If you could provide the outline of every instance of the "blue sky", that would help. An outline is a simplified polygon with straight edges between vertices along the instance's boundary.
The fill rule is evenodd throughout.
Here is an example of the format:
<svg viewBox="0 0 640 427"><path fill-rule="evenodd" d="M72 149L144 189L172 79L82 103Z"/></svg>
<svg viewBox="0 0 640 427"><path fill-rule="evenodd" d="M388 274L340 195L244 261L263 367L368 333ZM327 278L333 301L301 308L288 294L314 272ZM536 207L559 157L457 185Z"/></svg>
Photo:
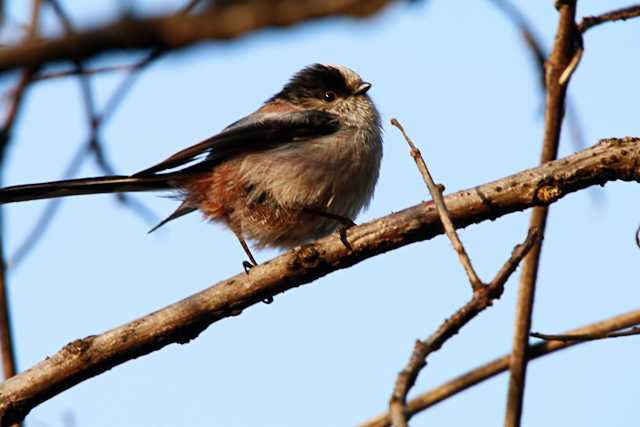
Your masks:
<svg viewBox="0 0 640 427"><path fill-rule="evenodd" d="M433 1L394 5L373 19L359 22L339 18L283 30L268 30L228 43L210 43L163 58L146 71L101 134L109 157L121 173L135 172L214 133L260 106L298 69L310 63L341 63L353 68L374 85L370 92L385 120L384 160L372 206L356 220L361 223L429 198L402 138L387 122L397 116L421 149L434 177L450 192L487 182L536 165L540 150L543 106L532 61L516 30L489 2ZM63 426L72 418L77 426L351 426L384 410L397 373L408 360L415 338L424 338L471 296L467 280L447 239L440 236L363 262L276 298L272 305L257 305L239 316L216 323L188 345L175 345L120 366L70 389L33 410L26 420L31 427ZM38 247L9 275L19 368L24 369L60 349L65 343L128 322L239 272L244 255L231 233L191 215L149 236L146 223L106 195L68 199ZM632 238L639 221L637 185L615 183L569 196L553 206L545 242L533 320L534 330L554 333L637 308L640 297L637 266L640 253ZM640 340L631 338L586 344L532 363L529 370L523 425L566 426L624 426L636 415L637 387L634 380ZM640 20L594 28L585 37L585 54L570 89L588 146L605 137L639 135L637 74L640 67ZM30 91L13 140L3 181L11 184L57 179L88 132L77 80L67 79L38 84ZM431 357L412 392L421 392L510 349L517 274L501 299ZM504 412L507 378L501 375L415 417L412 425L500 425ZM527 231L528 211L464 229L460 235L481 277L489 280ZM7 253L12 253L32 227L45 203L33 202L5 208ZM86 26L116 17L118 2L63 1L77 23ZM551 2L529 2L517 1L549 47L555 30L556 14ZM161 217L175 208L175 201L155 194L136 196ZM626 5L627 1L580 1L579 17ZM121 77L115 73L92 80L102 106ZM8 13L15 24L27 21L27 2L10 2ZM136 2L140 11L166 12L181 2ZM94 64L120 63L134 59L122 54L99 58ZM567 131L559 149L563 156L576 150ZM100 174L92 161L86 161L78 176ZM258 261L276 256L276 251L258 251ZM5 77L0 83L6 89L16 81Z"/></svg>

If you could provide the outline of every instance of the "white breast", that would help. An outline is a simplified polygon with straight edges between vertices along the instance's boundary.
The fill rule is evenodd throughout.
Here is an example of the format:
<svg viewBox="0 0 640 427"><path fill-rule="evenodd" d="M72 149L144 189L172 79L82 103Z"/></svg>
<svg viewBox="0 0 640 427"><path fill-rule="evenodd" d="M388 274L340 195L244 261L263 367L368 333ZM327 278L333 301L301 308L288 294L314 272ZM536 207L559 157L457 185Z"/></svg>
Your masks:
<svg viewBox="0 0 640 427"><path fill-rule="evenodd" d="M382 153L382 144L375 132L352 128L317 140L290 143L268 151L248 155L242 163L241 174L244 180L255 183L254 194L268 193L283 208L298 209L305 207L312 207L353 219L370 202L377 179Z"/></svg>

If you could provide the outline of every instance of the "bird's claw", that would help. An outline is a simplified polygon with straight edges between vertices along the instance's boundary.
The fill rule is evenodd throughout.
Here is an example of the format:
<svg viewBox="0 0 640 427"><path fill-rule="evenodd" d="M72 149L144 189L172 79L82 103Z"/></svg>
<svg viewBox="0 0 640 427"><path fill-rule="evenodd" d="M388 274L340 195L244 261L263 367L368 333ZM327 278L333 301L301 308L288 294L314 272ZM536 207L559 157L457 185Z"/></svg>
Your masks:
<svg viewBox="0 0 640 427"><path fill-rule="evenodd" d="M346 218L344 222L342 222L342 226L338 229L339 237L344 246L349 250L352 251L353 249L347 238L347 230L357 225L356 224L356 223L351 220L347 220Z"/></svg>
<svg viewBox="0 0 640 427"><path fill-rule="evenodd" d="M246 274L250 274L249 273L256 265L246 260L241 263Z"/></svg>

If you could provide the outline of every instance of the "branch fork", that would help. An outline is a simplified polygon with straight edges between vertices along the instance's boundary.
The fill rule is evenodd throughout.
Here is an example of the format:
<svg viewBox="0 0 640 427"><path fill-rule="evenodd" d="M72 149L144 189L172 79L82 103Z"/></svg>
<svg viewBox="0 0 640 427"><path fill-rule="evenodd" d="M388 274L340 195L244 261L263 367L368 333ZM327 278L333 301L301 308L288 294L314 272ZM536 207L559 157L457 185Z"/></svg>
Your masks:
<svg viewBox="0 0 640 427"><path fill-rule="evenodd" d="M436 185L423 159L419 149L415 146L398 120L392 119L391 124L399 129L410 148L410 152L430 192L445 231L458 255L467 275L473 291L472 299L449 318L425 341L417 340L408 363L398 375L389 403L390 416L394 427L408 427L408 419L407 396L409 391L413 386L420 372L427 364L426 359L429 354L437 350L466 324L500 297L504 290L504 285L524 257L540 240L541 236L536 228L531 228L525 241L514 248L511 255L498 272L492 281L486 284L481 281L474 269L465 249L458 236L443 199L441 186Z"/></svg>

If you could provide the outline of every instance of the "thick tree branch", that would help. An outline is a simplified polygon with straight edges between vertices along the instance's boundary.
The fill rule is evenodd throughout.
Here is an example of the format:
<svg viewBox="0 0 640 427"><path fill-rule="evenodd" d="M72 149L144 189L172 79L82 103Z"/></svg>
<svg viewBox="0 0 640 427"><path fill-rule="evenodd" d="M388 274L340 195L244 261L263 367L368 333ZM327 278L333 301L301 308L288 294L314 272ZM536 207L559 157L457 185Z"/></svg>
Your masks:
<svg viewBox="0 0 640 427"><path fill-rule="evenodd" d="M413 207L349 229L347 233L352 249L346 248L337 234L297 248L253 269L249 275L242 273L161 310L101 334L75 341L31 368L0 384L0 425L7 425L24 417L32 408L76 384L131 359L150 353L172 343L187 343L211 324L221 319L239 314L246 308L263 300L374 256L442 233L442 226L434 205L423 203ZM537 205L553 203L564 196L592 185L600 185L613 180L640 181L640 138L606 139L592 147L570 156L484 185L457 192L446 197L446 203L454 223L458 228L501 216Z"/></svg>
<svg viewBox="0 0 640 427"><path fill-rule="evenodd" d="M126 17L117 22L93 29L52 39L43 39L0 49L0 73L23 67L34 67L59 61L80 61L108 51L155 49L168 50L182 48L208 40L226 40L236 38L264 28L290 26L304 21L335 16L364 17L376 13L392 0L253 0L211 8L207 12L196 15L166 16L142 19Z"/></svg>
<svg viewBox="0 0 640 427"><path fill-rule="evenodd" d="M577 47L575 41L579 36L575 22L576 0L565 0L557 2L559 6L559 15L558 27L552 51L546 66L546 86L547 94L546 101L544 135L541 158L541 163L549 162L557 157L561 129L564 116L567 85L568 81L560 82L560 77L567 68L574 56ZM520 426L526 375L528 339L530 331L535 289L542 247L542 240L532 249L524 260L521 274L517 301L508 393L504 427L516 427ZM531 217L529 227L538 229L544 235L549 208L543 206L534 208Z"/></svg>
<svg viewBox="0 0 640 427"><path fill-rule="evenodd" d="M408 415L410 417L435 405L475 385L506 371L509 366L509 353L469 371L453 379L419 395L407 403ZM566 332L567 336L598 336L613 335L618 331L640 323L640 310L636 310ZM527 356L531 360L586 342L573 340L568 342L554 341L537 343L528 347ZM391 425L390 414L386 413L377 416L359 425L359 427L387 427Z"/></svg>

